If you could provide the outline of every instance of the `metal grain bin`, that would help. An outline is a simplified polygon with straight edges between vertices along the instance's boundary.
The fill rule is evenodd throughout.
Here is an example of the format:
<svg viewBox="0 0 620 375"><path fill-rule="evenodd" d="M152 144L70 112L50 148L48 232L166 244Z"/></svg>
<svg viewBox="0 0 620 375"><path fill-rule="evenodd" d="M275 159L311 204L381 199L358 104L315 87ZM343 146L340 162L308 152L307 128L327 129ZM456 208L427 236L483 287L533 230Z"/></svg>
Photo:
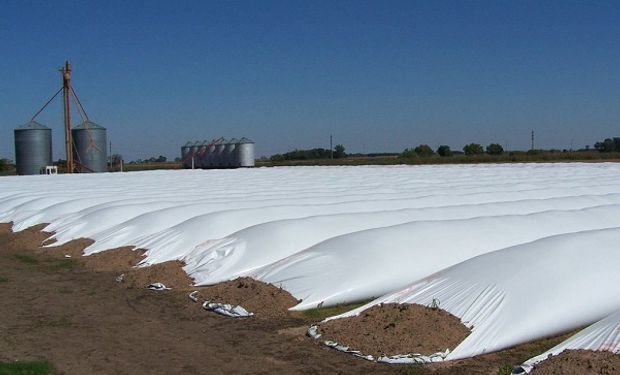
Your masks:
<svg viewBox="0 0 620 375"><path fill-rule="evenodd" d="M73 151L73 157L76 164L76 168L80 173L101 172L107 172L107 133L105 128L90 121L86 121L71 130L74 144Z"/></svg>
<svg viewBox="0 0 620 375"><path fill-rule="evenodd" d="M255 145L253 141L244 137L240 139L236 146L235 150L237 155L238 165L240 167L255 167Z"/></svg>
<svg viewBox="0 0 620 375"><path fill-rule="evenodd" d="M52 164L52 140L51 129L46 127L35 121L30 122L15 129L14 130L16 168L17 175L28 175L41 174L45 167Z"/></svg>
<svg viewBox="0 0 620 375"><path fill-rule="evenodd" d="M217 142L215 146L214 157L214 163L215 167L222 167L226 165L225 151L226 145L226 141L224 138L220 138Z"/></svg>
<svg viewBox="0 0 620 375"><path fill-rule="evenodd" d="M181 156L182 164L184 168L191 168L191 154L192 156L191 149L193 142L188 141L181 149Z"/></svg>
<svg viewBox="0 0 620 375"><path fill-rule="evenodd" d="M181 147L181 158L185 166L186 158L190 150L190 148L192 144L191 142L187 142L184 146Z"/></svg>
<svg viewBox="0 0 620 375"><path fill-rule="evenodd" d="M236 152L235 153L236 146L239 140L235 138L228 140L225 146L224 155L224 167L238 167L238 156Z"/></svg>
<svg viewBox="0 0 620 375"><path fill-rule="evenodd" d="M214 139L209 144L207 148L205 167L206 168L211 168L215 166L215 152L216 144L218 140Z"/></svg>
<svg viewBox="0 0 620 375"><path fill-rule="evenodd" d="M208 140L204 140L199 147L198 152L196 158L196 162L195 166L198 168L206 168L207 166L207 162L208 150L210 143Z"/></svg>

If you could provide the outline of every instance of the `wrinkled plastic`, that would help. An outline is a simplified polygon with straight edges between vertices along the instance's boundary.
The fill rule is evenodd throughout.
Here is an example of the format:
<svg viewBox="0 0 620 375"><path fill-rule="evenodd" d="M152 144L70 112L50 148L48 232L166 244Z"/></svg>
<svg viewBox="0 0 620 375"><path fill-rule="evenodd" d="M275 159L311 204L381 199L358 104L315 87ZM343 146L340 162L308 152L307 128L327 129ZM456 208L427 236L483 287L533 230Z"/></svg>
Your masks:
<svg viewBox="0 0 620 375"><path fill-rule="evenodd" d="M620 297L617 292L617 287L620 283L620 273L616 270L620 261L620 253L615 245L620 237L620 228L580 232L556 236L478 256L424 278L401 290L379 298L359 308L331 319L352 316L380 303L414 303L427 306L438 300L440 307L457 317L473 332L447 356L446 360L460 359L500 350L527 342L564 333L594 322L620 309Z"/></svg>
<svg viewBox="0 0 620 375"><path fill-rule="evenodd" d="M300 310L370 299L390 292L435 272L481 254L559 234L602 228L620 227L620 204L578 210L548 211L526 215L486 216L462 220L421 221L351 233L330 239L251 273L253 278L280 286L302 301L292 309ZM265 257L263 252L252 253L246 250L243 254L245 265L257 257Z"/></svg>
<svg viewBox="0 0 620 375"><path fill-rule="evenodd" d="M235 318L243 318L250 317L254 315L253 313L249 312L241 306L222 303L216 303L208 301L203 302L203 308L206 310L211 311L224 316Z"/></svg>
<svg viewBox="0 0 620 375"><path fill-rule="evenodd" d="M620 309L614 313L584 329L547 351L526 361L517 369L512 374L518 374L529 373L535 365L549 358L549 356L554 356L559 354L566 350L608 351L616 354L620 354Z"/></svg>

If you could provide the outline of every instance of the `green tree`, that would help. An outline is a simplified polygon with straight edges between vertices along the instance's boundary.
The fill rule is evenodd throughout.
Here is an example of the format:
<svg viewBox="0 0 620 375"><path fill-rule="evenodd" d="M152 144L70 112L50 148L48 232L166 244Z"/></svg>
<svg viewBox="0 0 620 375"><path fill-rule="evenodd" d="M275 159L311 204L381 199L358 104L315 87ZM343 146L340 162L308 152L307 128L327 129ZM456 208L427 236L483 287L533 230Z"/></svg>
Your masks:
<svg viewBox="0 0 620 375"><path fill-rule="evenodd" d="M601 142L596 142L594 146L599 152L607 152L620 151L616 147L616 143L613 139L608 138Z"/></svg>
<svg viewBox="0 0 620 375"><path fill-rule="evenodd" d="M486 148L486 152L490 155L501 155L504 151L503 147L499 144L495 143L491 143L493 144L489 144Z"/></svg>
<svg viewBox="0 0 620 375"><path fill-rule="evenodd" d="M418 156L423 157L429 157L433 155L434 153L431 147L425 144L421 144L414 149L414 151Z"/></svg>
<svg viewBox="0 0 620 375"><path fill-rule="evenodd" d="M477 155L485 153L483 147L479 144L473 143L471 143L463 147L463 150L466 155Z"/></svg>
<svg viewBox="0 0 620 375"><path fill-rule="evenodd" d="M7 164L5 159L0 159L0 171L3 171L7 169Z"/></svg>
<svg viewBox="0 0 620 375"><path fill-rule="evenodd" d="M339 144L335 146L334 151L334 158L343 158L346 156L345 151L345 147L341 144Z"/></svg>
<svg viewBox="0 0 620 375"><path fill-rule="evenodd" d="M447 157L452 156L452 152L449 146L445 145L440 145L437 150L437 154L443 157Z"/></svg>
<svg viewBox="0 0 620 375"><path fill-rule="evenodd" d="M270 157L271 162L272 161L277 161L275 162L282 161L286 160L284 156L285 155L279 154L275 154Z"/></svg>
<svg viewBox="0 0 620 375"><path fill-rule="evenodd" d="M399 155L399 157L404 158L413 158L417 157L417 155L413 149L407 148Z"/></svg>

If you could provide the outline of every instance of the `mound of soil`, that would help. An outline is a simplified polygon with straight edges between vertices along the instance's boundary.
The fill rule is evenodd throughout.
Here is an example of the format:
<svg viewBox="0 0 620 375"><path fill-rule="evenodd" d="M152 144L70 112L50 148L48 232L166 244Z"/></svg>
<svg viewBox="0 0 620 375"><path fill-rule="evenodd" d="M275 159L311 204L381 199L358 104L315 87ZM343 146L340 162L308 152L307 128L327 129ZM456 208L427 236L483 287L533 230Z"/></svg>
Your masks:
<svg viewBox="0 0 620 375"><path fill-rule="evenodd" d="M74 258L81 258L83 255L83 250L94 242L93 240L84 238L80 238L78 239L72 240L62 245L43 248L39 249L39 251L56 257L65 257L63 256L68 255ZM55 239L49 239L44 242L45 245L52 245L56 242Z"/></svg>
<svg viewBox="0 0 620 375"><path fill-rule="evenodd" d="M7 235L7 245L13 248L37 248L41 246L42 242L52 235L52 233L44 232L43 229L49 224L42 224L36 225L15 233L12 232L13 223L5 223L0 225L2 236Z"/></svg>
<svg viewBox="0 0 620 375"><path fill-rule="evenodd" d="M224 303L235 305L240 305L250 312L254 313L256 318L264 318L271 319L286 316L289 308L299 303L292 295L284 290L273 285L264 283L247 277L244 277L211 286L197 288L199 300L201 303L207 300L211 302Z"/></svg>
<svg viewBox="0 0 620 375"><path fill-rule="evenodd" d="M92 239L80 238L59 246L38 249L38 251L57 257L63 258L67 255L81 263L88 269L99 272L111 272L124 275L122 286L129 288L146 288L150 283L160 282L170 288L184 290L188 288L193 284L193 280L181 269L185 265L178 261L171 261L146 267L134 267L145 257L145 252L141 249L135 249L131 246L122 247L84 256L83 250L94 242Z"/></svg>
<svg viewBox="0 0 620 375"><path fill-rule="evenodd" d="M569 374L594 375L612 375L620 373L620 355L605 351L570 350L572 351L565 351L556 356L553 356L538 364L530 374L538 375Z"/></svg>
<svg viewBox="0 0 620 375"><path fill-rule="evenodd" d="M78 259L84 263L87 268L97 271L103 271L116 272L130 270L140 262L144 257L144 251L138 249L134 250L131 246L104 251L87 256L83 256Z"/></svg>
<svg viewBox="0 0 620 375"><path fill-rule="evenodd" d="M149 284L158 282L162 283L167 287L177 290L189 290L193 283L193 281L185 272L182 268L185 265L179 261L169 261L156 264L146 267L132 268L124 273L124 280L121 284L129 288L146 288Z"/></svg>
<svg viewBox="0 0 620 375"><path fill-rule="evenodd" d="M370 354L376 357L383 355L409 354L414 353L428 355L448 349L453 349L470 334L470 330L461 323L459 319L441 309L432 309L424 306L412 304L383 304L371 308L363 312L359 316L333 320L319 324L319 330L321 334L321 340L330 340L360 351L364 354Z"/></svg>
<svg viewBox="0 0 620 375"><path fill-rule="evenodd" d="M187 292L173 290L165 293L153 292L143 288L130 289L121 287L114 280L118 272L94 272L76 258L69 259L37 249L45 235L30 231L13 235L9 230L10 226L0 223L0 317L0 365L20 361L48 361L54 369L52 373L72 375L127 374L286 374L319 373L360 374L366 373L391 374L394 370L318 348L315 342L304 338L302 331L298 336L279 334L279 330L290 328L298 322L293 319L266 320L260 319L240 320L224 318L207 312L187 298Z"/></svg>

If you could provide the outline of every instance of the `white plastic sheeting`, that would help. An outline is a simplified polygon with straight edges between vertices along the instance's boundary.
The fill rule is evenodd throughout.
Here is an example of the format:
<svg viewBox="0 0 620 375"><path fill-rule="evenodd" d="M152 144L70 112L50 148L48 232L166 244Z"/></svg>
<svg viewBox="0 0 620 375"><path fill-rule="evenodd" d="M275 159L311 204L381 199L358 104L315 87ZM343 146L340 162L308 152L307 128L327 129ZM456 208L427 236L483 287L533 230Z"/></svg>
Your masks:
<svg viewBox="0 0 620 375"><path fill-rule="evenodd" d="M292 309L299 310L367 299L385 294L402 287L411 282L447 267L481 254L554 235L592 229L620 227L620 205L609 205L578 210L548 211L526 215L486 216L463 220L421 221L353 233L330 239L306 250L299 252L255 272L251 276L259 280L281 286L303 302ZM259 254L246 257L241 263L247 264L249 259L261 258ZM380 254L385 254L384 259L378 260ZM207 275L211 272L198 273Z"/></svg>
<svg viewBox="0 0 620 375"><path fill-rule="evenodd" d="M16 232L38 223L49 223L46 229L55 231L56 245L81 237L91 237L95 242L84 251L89 254L123 246L135 246L148 249L144 265L175 259L187 261L186 270L201 283L211 283L248 274L282 286L304 300L309 308L317 304L344 302L379 294L412 282L417 278L480 253L556 234L615 225L615 218L606 213L620 204L620 165L611 163L544 164L261 168L238 170L194 170L72 175L0 177L0 222L13 221Z"/></svg>
<svg viewBox="0 0 620 375"><path fill-rule="evenodd" d="M440 301L440 307L457 317L472 330L471 334L448 355L446 360L461 359L499 350L530 341L559 334L595 322L620 309L620 298L616 291L620 281L620 272L616 272L620 257L616 244L620 234L620 228L613 228L560 235L478 256L429 276L400 291L386 295L359 308L331 319L355 315L375 305L382 303L415 303L428 306L435 300Z"/></svg>
<svg viewBox="0 0 620 375"><path fill-rule="evenodd" d="M616 354L620 354L620 309L614 313L582 330L556 346L538 356L532 358L522 364L517 370L513 371L513 374L529 373L535 365L545 360L551 355L555 356L566 350L608 351Z"/></svg>
<svg viewBox="0 0 620 375"><path fill-rule="evenodd" d="M250 317L254 315L253 313L249 312L241 306L228 304L205 301L203 304L203 308L206 310L215 312L217 314L233 318L243 318Z"/></svg>
<svg viewBox="0 0 620 375"><path fill-rule="evenodd" d="M344 214L320 215L294 219L273 221L246 228L230 235L226 238L208 241L195 247L184 259L187 264L186 271L194 277L198 285L211 284L245 275L259 276L251 272L260 267L298 252L328 239L345 234L368 229L421 220L445 220L532 213L547 210L569 210L620 203L620 194L611 194L600 196L586 196L488 203L411 209L389 210L385 206L383 211L373 212L349 212ZM282 278L270 277L269 282L286 285ZM379 252L383 249L372 249ZM402 205L406 207L406 200Z"/></svg>

